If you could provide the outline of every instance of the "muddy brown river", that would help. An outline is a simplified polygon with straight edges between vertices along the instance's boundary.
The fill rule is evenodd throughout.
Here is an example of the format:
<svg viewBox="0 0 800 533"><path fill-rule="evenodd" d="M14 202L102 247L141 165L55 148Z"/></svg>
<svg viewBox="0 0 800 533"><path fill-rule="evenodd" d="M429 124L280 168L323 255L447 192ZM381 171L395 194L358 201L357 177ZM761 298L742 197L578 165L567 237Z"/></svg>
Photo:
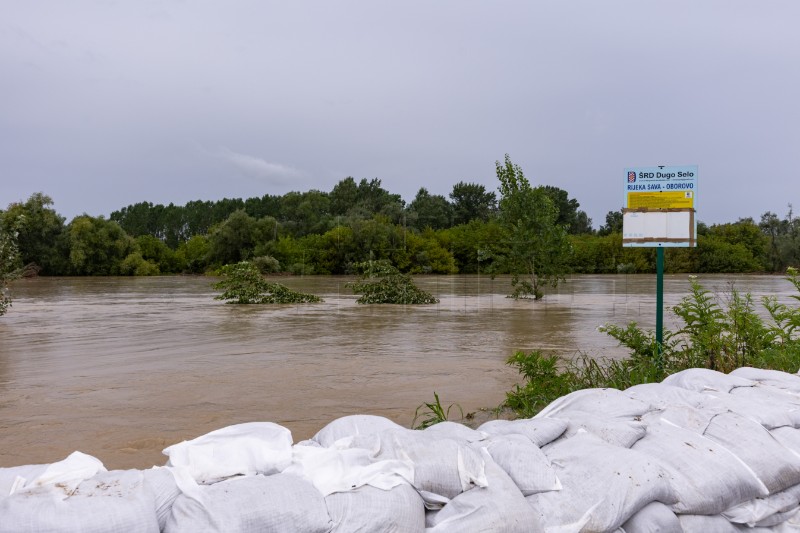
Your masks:
<svg viewBox="0 0 800 533"><path fill-rule="evenodd" d="M633 320L652 329L655 321L655 275L575 276L540 302L507 300L508 279L472 276L418 277L416 282L442 299L439 304L427 306L358 305L342 277L280 277L279 282L324 297L325 303L281 306L236 306L213 300L212 279L199 277L109 278L42 278L16 281L12 286L13 306L0 320L0 467L58 461L76 449L100 458L108 468L143 468L164 464L163 447L234 423L269 420L290 428L296 441L310 437L330 420L353 413L380 414L409 427L417 407L437 392L444 404L459 403L465 413L499 405L519 377L504 362L515 350L546 349L571 357L581 350L595 356L617 357L626 353L596 328L607 321L623 324ZM730 283L757 296L773 294L788 302L795 288L779 276L707 276L700 279L710 288L723 291ZM687 275L666 276L665 301L671 306L687 293ZM667 312L665 323L670 328L673 319Z"/></svg>

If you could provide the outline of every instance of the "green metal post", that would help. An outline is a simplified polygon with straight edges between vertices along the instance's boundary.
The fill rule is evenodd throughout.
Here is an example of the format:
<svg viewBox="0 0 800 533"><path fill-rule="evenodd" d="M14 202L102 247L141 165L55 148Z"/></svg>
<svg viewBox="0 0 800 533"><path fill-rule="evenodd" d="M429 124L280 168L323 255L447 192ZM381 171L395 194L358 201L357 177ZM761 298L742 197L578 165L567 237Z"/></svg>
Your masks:
<svg viewBox="0 0 800 533"><path fill-rule="evenodd" d="M664 247L657 247L657 270L656 319L656 339L658 354L657 353L658 360L657 362L660 369L663 369L663 285L664 263Z"/></svg>

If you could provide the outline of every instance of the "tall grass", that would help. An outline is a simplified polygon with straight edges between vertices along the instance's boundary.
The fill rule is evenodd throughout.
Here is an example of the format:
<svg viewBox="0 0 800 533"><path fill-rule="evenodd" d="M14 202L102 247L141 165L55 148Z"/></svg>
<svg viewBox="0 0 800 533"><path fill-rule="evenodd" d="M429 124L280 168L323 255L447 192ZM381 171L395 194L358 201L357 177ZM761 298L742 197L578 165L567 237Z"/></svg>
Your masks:
<svg viewBox="0 0 800 533"><path fill-rule="evenodd" d="M671 309L684 325L676 331L664 330L662 346L658 346L653 331L643 330L634 321L626 326L607 324L599 328L630 350L629 356L621 360L597 359L584 354L575 360L564 363L555 355L546 355L538 350L516 353L507 360L524 377L524 382L507 393L506 404L520 416L529 417L557 398L579 389L601 387L623 389L637 384L659 382L670 374L690 368L708 368L726 373L743 366L779 370L794 373L800 368L800 307L779 303L775 297L764 297L761 302L770 319L763 320L750 293L742 294L732 286L724 298L716 296L702 286L695 276L691 276L689 294ZM800 277L796 268L788 268L787 279L800 293ZM800 294L791 296L800 302Z"/></svg>

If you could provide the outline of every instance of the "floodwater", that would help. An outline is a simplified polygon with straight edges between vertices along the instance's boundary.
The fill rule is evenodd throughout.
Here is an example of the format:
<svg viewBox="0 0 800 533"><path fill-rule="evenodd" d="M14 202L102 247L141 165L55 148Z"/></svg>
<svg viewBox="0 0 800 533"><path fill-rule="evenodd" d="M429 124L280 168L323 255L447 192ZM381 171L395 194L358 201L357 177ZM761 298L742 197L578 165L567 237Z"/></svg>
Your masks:
<svg viewBox="0 0 800 533"><path fill-rule="evenodd" d="M237 306L215 301L210 277L102 278L41 278L16 281L12 286L13 306L0 321L0 467L58 461L76 449L100 458L108 468L144 468L165 463L162 448L231 424L253 421L272 421L290 428L296 442L310 437L330 420L349 414L365 413L383 415L409 427L417 407L437 392L444 404L458 403L465 413L499 405L519 377L504 361L516 350L545 349L573 358L579 351L604 358L625 355L613 339L597 331L599 324L635 321L651 329L655 321L655 275L618 275L610 276L576 276L538 302L508 300L509 279L472 276L416 277L416 284L440 297L440 304L426 306L358 305L344 277L291 277L278 279L290 287L324 296L325 303L281 306ZM795 289L780 276L708 276L700 279L708 288L723 291L730 283L757 296L774 294L787 303ZM688 276L666 276L665 304L676 304L687 292ZM667 311L664 325L673 326Z"/></svg>

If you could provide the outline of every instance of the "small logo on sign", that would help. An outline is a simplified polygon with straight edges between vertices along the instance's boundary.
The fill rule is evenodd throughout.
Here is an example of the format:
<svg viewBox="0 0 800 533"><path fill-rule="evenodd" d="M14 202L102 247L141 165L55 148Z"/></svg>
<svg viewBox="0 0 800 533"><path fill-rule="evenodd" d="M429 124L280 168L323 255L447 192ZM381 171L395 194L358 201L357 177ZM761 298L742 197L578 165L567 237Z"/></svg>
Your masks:
<svg viewBox="0 0 800 533"><path fill-rule="evenodd" d="M634 172L628 172L628 183L635 183L636 181L636 173Z"/></svg>

